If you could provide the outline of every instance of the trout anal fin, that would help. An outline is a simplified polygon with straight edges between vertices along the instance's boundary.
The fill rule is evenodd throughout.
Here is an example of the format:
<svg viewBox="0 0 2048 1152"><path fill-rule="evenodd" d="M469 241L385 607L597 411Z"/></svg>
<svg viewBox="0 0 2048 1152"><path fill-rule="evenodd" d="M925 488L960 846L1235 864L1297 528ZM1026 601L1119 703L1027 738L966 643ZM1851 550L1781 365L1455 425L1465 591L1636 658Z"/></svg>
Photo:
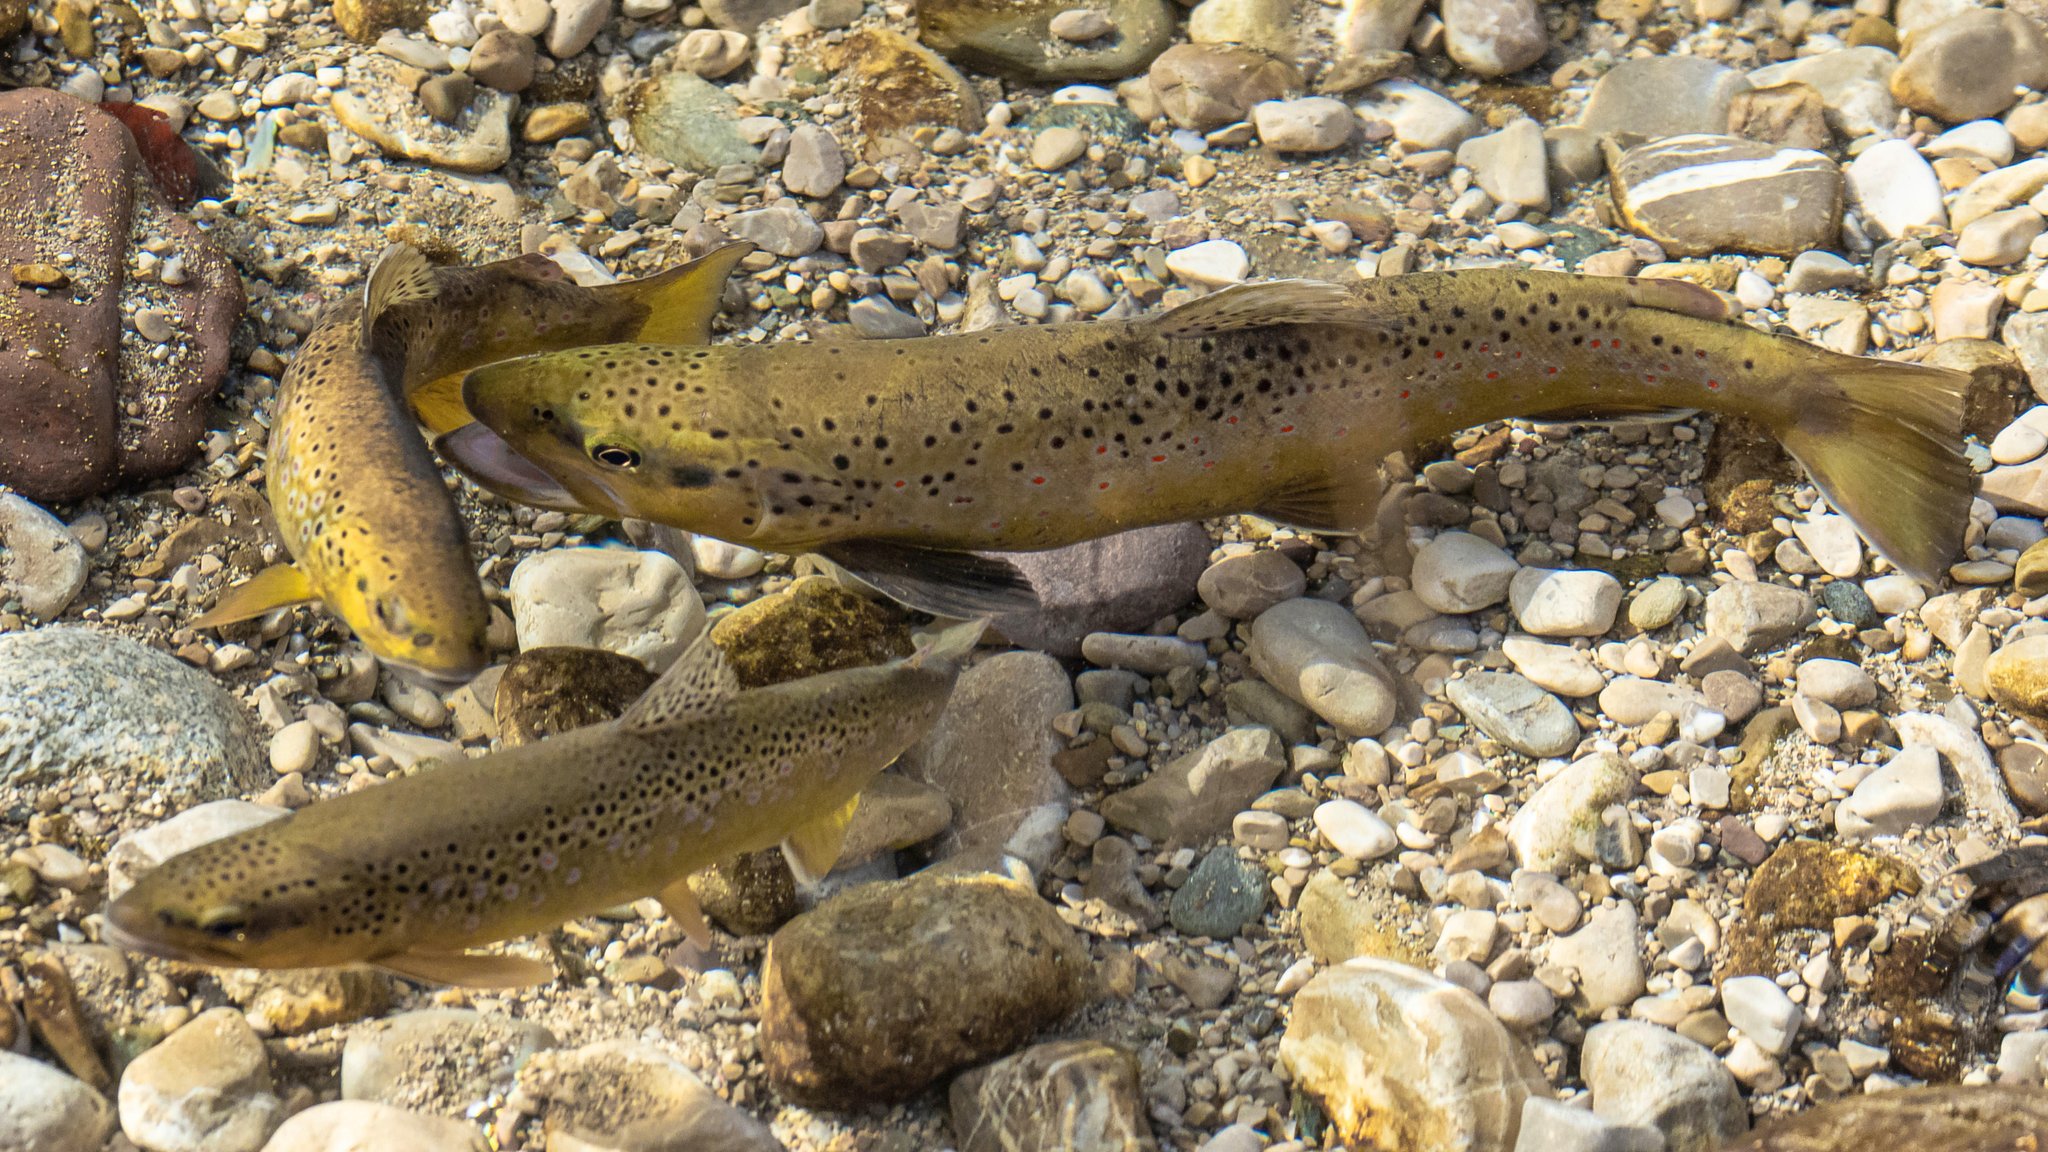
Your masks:
<svg viewBox="0 0 2048 1152"><path fill-rule="evenodd" d="M871 540L840 541L820 548L818 553L888 597L910 607L944 617L962 619L1036 609L1039 604L1037 594L1024 574L1008 561L997 557Z"/></svg>
<svg viewBox="0 0 2048 1152"><path fill-rule="evenodd" d="M499 953L410 951L377 959L373 965L407 978L435 984L485 988L507 988L531 986L548 982L554 978L554 969L546 962L526 957Z"/></svg>
<svg viewBox="0 0 2048 1152"><path fill-rule="evenodd" d="M675 921L687 940L701 951L709 952L713 943L711 933L696 895L688 883L688 875L676 879L659 893L657 898L671 919Z"/></svg>
<svg viewBox="0 0 2048 1152"><path fill-rule="evenodd" d="M783 853L796 879L804 885L815 885L827 875L840 856L848 827L859 804L859 796L855 795L833 812L796 827L782 842Z"/></svg>
<svg viewBox="0 0 2048 1152"><path fill-rule="evenodd" d="M279 564L265 569L248 581L230 588L221 594L212 609L190 623L192 628L212 628L258 617L278 608L319 601L321 597L308 576L294 564Z"/></svg>

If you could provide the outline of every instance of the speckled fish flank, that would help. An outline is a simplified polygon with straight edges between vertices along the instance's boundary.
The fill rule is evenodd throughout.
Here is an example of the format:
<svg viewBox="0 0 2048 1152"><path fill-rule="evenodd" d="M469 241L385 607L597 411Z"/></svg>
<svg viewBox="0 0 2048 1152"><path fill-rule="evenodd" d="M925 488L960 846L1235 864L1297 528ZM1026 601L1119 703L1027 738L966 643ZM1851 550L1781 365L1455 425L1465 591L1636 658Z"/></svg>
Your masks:
<svg viewBox="0 0 2048 1152"><path fill-rule="evenodd" d="M488 616L463 525L415 420L442 430L466 419L451 387L469 367L533 352L622 339L705 340L726 273L748 246L736 245L649 279L592 288L573 285L551 261L537 255L470 268L433 268L414 250L399 245L387 250L372 272L362 303L347 302L331 310L307 340L282 379L271 430L267 488L292 564L273 568L228 591L194 626L213 627L294 603L324 600L379 658L442 680L464 680L483 667Z"/></svg>
<svg viewBox="0 0 2048 1152"><path fill-rule="evenodd" d="M945 630L911 658L742 691L709 638L702 638L620 719L401 779L311 806L287 818L194 848L145 875L106 912L115 940L132 949L206 964L275 968L374 964L420 978L451 983L524 983L545 977L545 967L518 957L466 953L467 949L553 927L565 920L655 893L694 932L703 928L682 878L715 860L783 841L794 862L819 873L829 867L860 788L934 724L983 628L977 621Z"/></svg>
<svg viewBox="0 0 2048 1152"><path fill-rule="evenodd" d="M627 345L588 348L490 366L468 375L464 401L484 427L450 458L492 486L489 448L537 466L584 506L654 520L765 549L824 552L854 568L906 568L949 551L1047 549L1135 527L1246 511L1330 532L1368 529L1382 490L1375 463L1394 451L1489 420L1546 414L1696 408L1751 417L1773 432L1884 555L1918 578L1937 579L1961 546L1972 489L1959 443L1965 376L1936 368L1847 356L1727 321L1720 298L1686 282L1484 269L1405 276L1347 287L1289 280L1233 287L1156 316L905 340L679 348ZM878 584L914 602L946 576Z"/></svg>

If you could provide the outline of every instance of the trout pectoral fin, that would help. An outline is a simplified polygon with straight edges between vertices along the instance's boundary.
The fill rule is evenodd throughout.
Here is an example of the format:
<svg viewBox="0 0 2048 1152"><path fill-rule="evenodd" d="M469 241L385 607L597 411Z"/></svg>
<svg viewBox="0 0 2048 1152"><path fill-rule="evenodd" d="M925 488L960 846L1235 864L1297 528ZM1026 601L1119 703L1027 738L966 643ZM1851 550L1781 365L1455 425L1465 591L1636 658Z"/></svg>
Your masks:
<svg viewBox="0 0 2048 1152"><path fill-rule="evenodd" d="M819 549L818 553L885 595L908 606L940 616L963 619L1036 609L1040 601L1026 576L1008 561L996 557L870 540L853 540L834 543Z"/></svg>
<svg viewBox="0 0 2048 1152"><path fill-rule="evenodd" d="M725 283L735 266L756 247L751 242L739 241L722 246L693 261L643 279L597 289L606 294L617 293L649 310L646 320L630 337L637 342L658 344L703 344L709 342L712 323L719 309Z"/></svg>
<svg viewBox="0 0 2048 1152"><path fill-rule="evenodd" d="M1386 328L1396 326L1402 318L1375 312L1365 306L1344 286L1317 280L1287 279L1229 286L1161 314L1152 321L1160 335L1170 338L1198 337L1216 332L1283 324L1331 324Z"/></svg>
<svg viewBox="0 0 2048 1152"><path fill-rule="evenodd" d="M791 831L782 843L783 853L796 879L806 885L816 884L828 874L840 855L848 826L860 802L857 794L835 811L806 823Z"/></svg>
<svg viewBox="0 0 2048 1152"><path fill-rule="evenodd" d="M1722 321L1729 318L1730 308L1721 296L1707 287L1687 280L1675 279L1631 277L1627 281L1629 302L1638 306L1677 313L1711 321Z"/></svg>
<svg viewBox="0 0 2048 1152"><path fill-rule="evenodd" d="M473 422L475 418L463 403L461 393L464 372L449 373L426 383L409 394L407 400L413 410L416 420L434 436L445 435Z"/></svg>
<svg viewBox="0 0 2048 1152"><path fill-rule="evenodd" d="M389 308L432 299L439 293L432 266L421 252L407 244L395 243L385 248L373 265L366 284L364 305L361 314L361 337L365 348L370 344L377 321Z"/></svg>
<svg viewBox="0 0 2048 1152"><path fill-rule="evenodd" d="M1384 485L1376 468L1368 468L1354 477L1299 489L1266 499L1252 510L1254 514L1282 524L1315 532L1361 534L1373 532Z"/></svg>
<svg viewBox="0 0 2048 1152"><path fill-rule="evenodd" d="M213 608L190 623L193 628L212 628L258 617L278 608L318 601L321 597L308 576L293 564L279 564L265 569L248 581L227 589L217 600Z"/></svg>
<svg viewBox="0 0 2048 1152"><path fill-rule="evenodd" d="M376 959L374 965L410 979L436 984L486 988L524 987L549 982L555 977L554 969L546 962L522 956L495 953L412 951Z"/></svg>
<svg viewBox="0 0 2048 1152"><path fill-rule="evenodd" d="M687 940L701 950L708 951L712 945L711 933L694 891L688 886L688 876L677 879L659 893L658 898L664 909L683 932Z"/></svg>
<svg viewBox="0 0 2048 1152"><path fill-rule="evenodd" d="M740 683L707 629L679 656L674 664L620 717L617 724L626 729L647 730L697 722L713 718L728 709L741 692Z"/></svg>
<svg viewBox="0 0 2048 1152"><path fill-rule="evenodd" d="M1647 407L1622 404L1589 404L1530 413L1527 418L1533 422L1595 426L1604 426L1630 423L1679 421L1698 415L1701 410L1697 408Z"/></svg>

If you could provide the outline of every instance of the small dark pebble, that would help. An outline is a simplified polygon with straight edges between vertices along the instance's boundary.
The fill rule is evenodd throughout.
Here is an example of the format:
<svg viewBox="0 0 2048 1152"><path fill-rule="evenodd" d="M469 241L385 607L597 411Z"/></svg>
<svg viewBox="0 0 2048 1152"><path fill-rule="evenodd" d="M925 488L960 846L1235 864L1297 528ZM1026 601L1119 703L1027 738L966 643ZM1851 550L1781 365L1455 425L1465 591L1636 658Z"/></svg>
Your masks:
<svg viewBox="0 0 2048 1152"><path fill-rule="evenodd" d="M1759 865L1770 856L1770 846L1756 834L1745 821L1735 815L1722 816L1716 827L1721 850L1752 867Z"/></svg>
<svg viewBox="0 0 2048 1152"><path fill-rule="evenodd" d="M1169 1049L1174 1055L1185 1058L1196 1051L1200 1043L1199 1033L1192 1023L1184 1019L1176 1019L1168 1028L1165 1039Z"/></svg>
<svg viewBox="0 0 2048 1152"><path fill-rule="evenodd" d="M1267 886L1261 874L1238 859L1235 849L1223 844L1210 850L1189 876L1187 883L1176 892L1170 904L1170 918L1175 929L1187 936L1229 939L1237 935L1245 924L1260 917L1266 906Z"/></svg>
<svg viewBox="0 0 2048 1152"><path fill-rule="evenodd" d="M1882 620L1869 597L1858 584L1852 581L1836 580L1825 585L1820 592L1821 603L1835 619L1859 630L1875 626Z"/></svg>
<svg viewBox="0 0 2048 1152"><path fill-rule="evenodd" d="M421 103L431 117L443 124L453 125L468 107L476 89L476 82L464 72L433 76L422 84L418 93Z"/></svg>

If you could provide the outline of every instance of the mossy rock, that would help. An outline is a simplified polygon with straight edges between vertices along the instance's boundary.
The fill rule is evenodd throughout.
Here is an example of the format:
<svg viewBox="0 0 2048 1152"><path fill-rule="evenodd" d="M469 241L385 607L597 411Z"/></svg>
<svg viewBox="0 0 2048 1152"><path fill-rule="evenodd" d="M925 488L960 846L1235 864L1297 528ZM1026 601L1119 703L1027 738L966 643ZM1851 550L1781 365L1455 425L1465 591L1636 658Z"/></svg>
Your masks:
<svg viewBox="0 0 2048 1152"><path fill-rule="evenodd" d="M844 669L869 666L909 656L914 651L905 612L896 606L860 596L820 576L799 580L785 592L755 601L719 618L711 628L712 641L721 648L743 687L756 687Z"/></svg>

